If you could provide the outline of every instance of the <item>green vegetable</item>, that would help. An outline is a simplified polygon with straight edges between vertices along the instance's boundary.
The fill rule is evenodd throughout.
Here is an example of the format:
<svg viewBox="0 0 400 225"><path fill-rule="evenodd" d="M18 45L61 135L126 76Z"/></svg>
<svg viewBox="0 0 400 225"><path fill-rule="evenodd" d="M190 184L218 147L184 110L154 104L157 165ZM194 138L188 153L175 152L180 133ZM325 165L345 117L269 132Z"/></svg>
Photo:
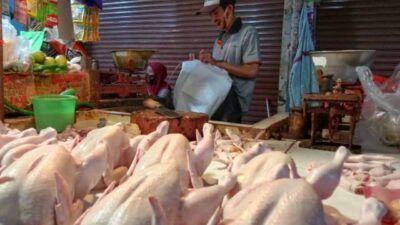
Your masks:
<svg viewBox="0 0 400 225"><path fill-rule="evenodd" d="M54 72L57 73L61 73L66 72L66 70L62 68L56 67L58 68L55 68Z"/></svg>
<svg viewBox="0 0 400 225"><path fill-rule="evenodd" d="M33 116L33 111L28 110L20 108L12 104L5 98L3 98L4 104L7 109L8 107L8 109L24 115Z"/></svg>
<svg viewBox="0 0 400 225"><path fill-rule="evenodd" d="M48 70L54 72L52 71L56 71L54 70L58 67L57 66L56 64L52 64L50 65L43 65L44 70Z"/></svg>
<svg viewBox="0 0 400 225"><path fill-rule="evenodd" d="M76 90L73 88L68 88L66 89L59 94L61 95L76 95Z"/></svg>
<svg viewBox="0 0 400 225"><path fill-rule="evenodd" d="M65 89L62 93L61 91L60 95L76 95L76 90L73 88L69 88ZM77 102L76 104L76 108L82 107L93 108L95 107L89 102Z"/></svg>
<svg viewBox="0 0 400 225"><path fill-rule="evenodd" d="M42 72L44 70L44 66L40 64L34 64L33 67L33 72Z"/></svg>

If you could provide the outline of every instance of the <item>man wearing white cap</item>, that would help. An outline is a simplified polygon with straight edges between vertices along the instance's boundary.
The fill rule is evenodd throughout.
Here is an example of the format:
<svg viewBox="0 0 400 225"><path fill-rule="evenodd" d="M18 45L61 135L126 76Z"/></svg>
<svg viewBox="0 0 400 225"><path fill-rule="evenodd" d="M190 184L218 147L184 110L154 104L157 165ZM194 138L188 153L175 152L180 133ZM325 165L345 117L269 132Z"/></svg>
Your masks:
<svg viewBox="0 0 400 225"><path fill-rule="evenodd" d="M251 100L255 84L255 78L258 72L261 61L258 33L254 27L243 24L241 18L235 17L235 0L204 0L204 7L198 11L197 14L207 13L211 16L211 21L219 28L220 32L214 44L212 53L205 50L200 51L199 57L202 62L211 64L227 70L233 80L233 85L228 95L215 114L210 118L216 120L240 123L242 117L248 110Z"/></svg>

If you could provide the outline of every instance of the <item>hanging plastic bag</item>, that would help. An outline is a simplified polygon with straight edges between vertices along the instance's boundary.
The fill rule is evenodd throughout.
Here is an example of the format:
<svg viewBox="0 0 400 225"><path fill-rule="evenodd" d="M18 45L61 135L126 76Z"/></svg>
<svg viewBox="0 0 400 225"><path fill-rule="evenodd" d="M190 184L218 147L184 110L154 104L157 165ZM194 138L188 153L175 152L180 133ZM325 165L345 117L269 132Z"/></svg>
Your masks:
<svg viewBox="0 0 400 225"><path fill-rule="evenodd" d="M2 19L2 27L4 35L3 34L4 39L3 54L3 65L5 71L22 72L28 72L31 66L30 53L30 41L26 38L21 36L17 36L17 31L10 22L10 21L6 19Z"/></svg>
<svg viewBox="0 0 400 225"><path fill-rule="evenodd" d="M394 74L380 87L375 84L372 79L372 73L368 67L357 67L357 72L364 91L367 96L364 102L362 114L363 119L366 120L371 133L377 136L382 143L392 146L400 145L400 72L397 68Z"/></svg>
<svg viewBox="0 0 400 225"><path fill-rule="evenodd" d="M12 63L16 61L18 57L17 53L18 53L16 46L18 42L16 29L15 29L8 19L2 19L2 23L3 39L4 43L3 50L3 65L5 70L8 70L12 65Z"/></svg>
<svg viewBox="0 0 400 225"><path fill-rule="evenodd" d="M17 58L17 59L13 64L13 68L11 69L15 72L27 72L31 69L32 59L31 61L30 50L30 40L24 37L20 36L17 37L18 43L17 41L16 49L18 49Z"/></svg>
<svg viewBox="0 0 400 225"><path fill-rule="evenodd" d="M21 35L29 40L31 44L30 47L31 47L30 52L32 53L41 50L44 38L44 31L23 31L22 30Z"/></svg>
<svg viewBox="0 0 400 225"><path fill-rule="evenodd" d="M187 61L183 62L181 71L174 87L174 105L177 110L181 110L205 113L211 117L225 99L232 85L232 80L227 72L227 71L211 65L203 63L197 60Z"/></svg>

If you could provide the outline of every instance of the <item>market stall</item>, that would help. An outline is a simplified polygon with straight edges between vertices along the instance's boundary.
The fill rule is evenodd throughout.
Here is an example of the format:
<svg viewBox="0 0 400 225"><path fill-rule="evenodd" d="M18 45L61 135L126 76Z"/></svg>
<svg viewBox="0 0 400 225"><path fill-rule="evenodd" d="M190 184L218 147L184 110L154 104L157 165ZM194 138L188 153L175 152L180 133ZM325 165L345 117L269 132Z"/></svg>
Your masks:
<svg viewBox="0 0 400 225"><path fill-rule="evenodd" d="M117 49L103 54L111 58L114 66L105 68L87 52L79 41L98 41L100 1L64 1L58 0L59 16L71 18L60 23L61 31L56 39L41 41L40 48L29 52L27 61L16 59L0 67L0 225L50 224L63 225L117 224L122 225L220 225L224 224L253 225L277 224L282 225L347 225L356 224L361 225L398 224L400 220L400 158L399 153L400 139L398 101L399 71L382 84L378 85L370 69L364 66L371 64L375 51L352 51L312 52L308 77L314 76L319 91L308 93L295 89L296 85L308 86L291 78L291 94L298 92L303 94L290 96L301 105L293 108L289 111L270 115L268 99L266 105L269 116L257 122L248 124L217 121L210 119L229 91L231 83L228 72L205 64L192 58L184 61L174 88L173 103L175 107L168 107L168 102L151 92L150 80L156 71L148 65L158 50L133 48ZM42 1L34 12L30 12L28 21L37 20L48 26L57 7L50 1ZM15 28L8 19L7 29L0 30L0 41L5 31L17 39ZM3 62L3 40L0 46L0 62ZM365 135L374 129L375 140ZM61 37L73 37L73 41L57 40ZM13 53L21 52L26 46L22 44ZM15 17L20 20L29 16L22 13ZM294 63L292 77L300 62ZM170 84L158 85L170 90ZM361 115L370 115L366 121Z"/></svg>
<svg viewBox="0 0 400 225"><path fill-rule="evenodd" d="M153 214L159 206L163 210L176 210L177 214L165 214L165 219L187 223L186 213L197 213L200 225L212 218L216 221L241 219L241 212L255 215L244 220L250 222L261 215L267 219L278 217L283 220L281 224L286 224L287 217L281 215L280 211L284 210L284 215L292 215L288 223L292 224L292 219L302 224L309 224L310 220L322 225L325 218L334 221L339 220L350 224L370 218L375 225L387 211L380 201L365 200L364 195L379 198L390 206L391 214L384 217L386 221L394 221L397 209L393 197L384 197L382 192L367 193L365 188L374 182L380 182L395 188L398 155L379 155L373 154L353 155L345 148L338 149L337 153L297 147L300 142L293 140L264 140L265 133L278 131L273 122L262 129L259 123L256 127L214 122L204 124L203 132L196 135L196 141L189 142L185 136L175 133L167 134L170 123L166 121L159 123L155 131L141 136L139 127L131 122L131 114L105 111L87 111L77 114L77 122L74 129L68 129L59 135L52 129L42 130L38 135L32 128L18 132L2 127L3 132L11 139L22 137L18 142L10 140L1 149L3 156L1 162L5 169L2 173L2 181L6 191L11 191L16 188L27 197L18 201L25 210L20 212L27 215L36 208L25 207L24 201L34 198L38 205L49 201L48 207L52 207L53 198L57 205L71 207L72 212L81 203L70 200L85 199L84 209L86 213L78 220L82 224L96 224L107 219L97 217L96 214L107 215L110 219L123 215L131 221L142 221L149 225ZM11 170L32 167L26 176L16 179L22 184L15 186L9 186L15 182L11 177ZM223 209L223 216L212 217L214 210L218 210L224 196L230 189L229 199ZM256 200L262 205L273 207L261 211L253 210L246 202ZM61 216L51 210L28 218L40 220L54 216ZM57 193L65 192L74 188L74 196L67 197L68 201L59 198ZM21 218L16 214L12 213L0 217L6 221L16 221ZM53 153L41 156L39 162L34 166L27 162L48 151ZM79 159L87 166L76 168L69 163ZM38 196L29 190L43 191L48 194ZM24 188L28 179L33 179L28 189ZM104 173L108 166L114 169L110 174ZM310 207L297 213L305 203ZM201 215L198 207L209 207L208 211L201 210ZM56 136L58 140L58 145L46 145L53 143ZM180 206L190 200L188 208ZM195 203L191 198L192 194L197 196ZM33 178L36 173L47 174ZM96 160L90 161L96 151ZM76 176L69 172L79 170ZM67 219L76 220L74 214ZM67 181L67 186L58 186ZM120 196L130 196L120 200ZM239 210L231 214L229 210ZM1 197L0 201L9 201ZM116 200L115 206L110 203ZM153 207L145 208L144 204ZM281 122L281 118L273 118ZM140 203L140 209L135 207ZM181 197L177 200L174 195ZM239 209L246 206L244 211ZM130 204L128 208L123 204ZM366 179L368 173L371 177ZM126 148L129 144L132 148Z"/></svg>

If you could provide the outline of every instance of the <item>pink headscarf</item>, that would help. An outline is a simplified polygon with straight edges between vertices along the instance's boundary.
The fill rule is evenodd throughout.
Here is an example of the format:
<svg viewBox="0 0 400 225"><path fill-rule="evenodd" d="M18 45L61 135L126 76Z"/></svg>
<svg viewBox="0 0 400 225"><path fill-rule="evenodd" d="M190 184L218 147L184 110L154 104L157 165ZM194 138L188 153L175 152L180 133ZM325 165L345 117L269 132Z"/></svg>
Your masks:
<svg viewBox="0 0 400 225"><path fill-rule="evenodd" d="M151 94L155 96L157 96L158 92L162 89L166 89L164 88L170 89L170 87L168 83L165 80L167 76L167 71L166 67L162 64L158 62L152 61L151 60L148 64L152 69L154 73L154 81L150 84L149 82L148 87L148 89Z"/></svg>

